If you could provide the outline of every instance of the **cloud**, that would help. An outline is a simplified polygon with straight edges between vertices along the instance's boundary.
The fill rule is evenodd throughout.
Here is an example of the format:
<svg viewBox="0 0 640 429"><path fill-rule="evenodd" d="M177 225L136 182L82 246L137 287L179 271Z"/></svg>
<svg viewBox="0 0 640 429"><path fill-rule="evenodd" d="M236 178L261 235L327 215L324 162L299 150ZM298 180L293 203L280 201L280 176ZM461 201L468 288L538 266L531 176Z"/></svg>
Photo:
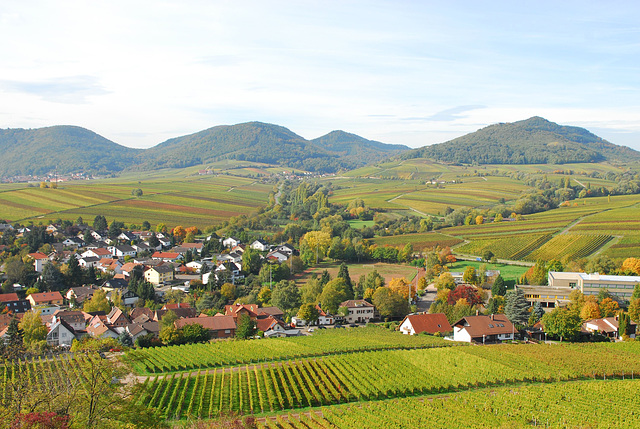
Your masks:
<svg viewBox="0 0 640 429"><path fill-rule="evenodd" d="M464 106L459 106L449 109L441 111L433 115L425 117L412 117L404 118L404 120L411 121L431 121L444 122L455 121L455 120L468 117L468 115L463 115L464 112L481 109L488 108L484 105L462 105Z"/></svg>
<svg viewBox="0 0 640 429"><path fill-rule="evenodd" d="M56 78L42 81L34 81L30 82L11 80L0 80L0 88L7 91L35 95L47 101L66 104L84 104L88 102L87 97L97 95L103 95L109 93L99 82L98 78L91 76L81 75Z"/></svg>

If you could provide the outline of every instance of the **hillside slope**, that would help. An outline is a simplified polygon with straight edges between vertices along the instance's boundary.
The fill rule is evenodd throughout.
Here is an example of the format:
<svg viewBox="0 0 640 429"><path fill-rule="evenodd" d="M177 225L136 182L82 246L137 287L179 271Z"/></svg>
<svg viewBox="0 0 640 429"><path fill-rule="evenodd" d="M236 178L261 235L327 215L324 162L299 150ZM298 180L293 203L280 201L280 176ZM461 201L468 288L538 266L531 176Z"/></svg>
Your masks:
<svg viewBox="0 0 640 429"><path fill-rule="evenodd" d="M131 159L136 157L142 151L119 145L89 130L74 126L53 126L39 129L0 129L0 176L29 175L41 175L57 169L59 173L77 172L108 173L121 171L131 165Z"/></svg>
<svg viewBox="0 0 640 429"><path fill-rule="evenodd" d="M539 164L614 161L640 160L640 153L627 147L613 144L580 127L562 126L540 117L533 117L526 120L510 123L495 124L447 142L424 147L402 155L406 158L426 157L445 162L473 164Z"/></svg>

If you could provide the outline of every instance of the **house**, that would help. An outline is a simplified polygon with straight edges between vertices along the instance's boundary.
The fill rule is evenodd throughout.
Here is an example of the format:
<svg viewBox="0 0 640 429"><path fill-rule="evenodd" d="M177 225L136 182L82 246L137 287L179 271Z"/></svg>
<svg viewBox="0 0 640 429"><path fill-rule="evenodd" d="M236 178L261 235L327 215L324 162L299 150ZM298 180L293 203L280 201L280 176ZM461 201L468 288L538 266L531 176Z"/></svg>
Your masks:
<svg viewBox="0 0 640 429"><path fill-rule="evenodd" d="M144 325L140 323L132 323L128 325L127 325L125 329L125 330L131 337L134 342L140 337L146 335L150 333L147 329L145 329Z"/></svg>
<svg viewBox="0 0 640 429"><path fill-rule="evenodd" d="M257 315L258 319L270 317L270 316L278 319L282 320L284 313L281 309L275 306L270 306L266 307L259 307L257 310Z"/></svg>
<svg viewBox="0 0 640 429"><path fill-rule="evenodd" d="M119 259L123 259L128 256L133 257L137 256L137 250L131 246L126 244L124 245L120 245L111 247L109 250L111 250L113 256L117 257Z"/></svg>
<svg viewBox="0 0 640 429"><path fill-rule="evenodd" d="M69 237L62 241L63 246L72 248L76 248L76 249L81 247L84 245L84 241L78 237Z"/></svg>
<svg viewBox="0 0 640 429"><path fill-rule="evenodd" d="M234 247L239 245L241 242L240 240L234 237L226 237L228 238L224 238L222 241L223 246L230 249Z"/></svg>
<svg viewBox="0 0 640 429"><path fill-rule="evenodd" d="M88 256L86 257L81 257L78 261L78 263L81 267L86 268L93 267L98 263L100 259L97 257Z"/></svg>
<svg viewBox="0 0 640 429"><path fill-rule="evenodd" d="M232 316L237 322L237 318L242 314L249 316L253 321L257 320L258 316L258 310L259 306L256 304L235 304L231 305L225 305L225 315Z"/></svg>
<svg viewBox="0 0 640 429"><path fill-rule="evenodd" d="M124 231L116 238L119 240L125 242L130 242L136 239L136 235L132 232L128 231Z"/></svg>
<svg viewBox="0 0 640 429"><path fill-rule="evenodd" d="M287 243L283 243L285 244L278 245L274 250L289 257L295 254L296 254L296 252L295 248L291 245Z"/></svg>
<svg viewBox="0 0 640 429"><path fill-rule="evenodd" d="M462 318L452 325L454 334L454 341L473 342L482 344L499 342L514 339L516 330L513 325L504 314L493 314L489 316L482 315L468 316Z"/></svg>
<svg viewBox="0 0 640 429"><path fill-rule="evenodd" d="M169 282L173 281L175 277L173 268L170 266L163 265L159 266L152 267L145 271L144 274L145 280L152 284L157 286Z"/></svg>
<svg viewBox="0 0 640 429"><path fill-rule="evenodd" d="M167 262L173 262L182 256L179 253L175 252L154 252L152 255L152 259L161 260Z"/></svg>
<svg viewBox="0 0 640 429"><path fill-rule="evenodd" d="M267 254L266 259L268 260L277 261L275 262L281 263L285 262L288 260L288 256L278 251L272 251Z"/></svg>
<svg viewBox="0 0 640 429"><path fill-rule="evenodd" d="M92 336L98 338L110 338L117 339L119 335L113 328L103 321L99 319L94 319L87 327L87 333Z"/></svg>
<svg viewBox="0 0 640 429"><path fill-rule="evenodd" d="M606 289L620 300L630 300L636 284L640 283L640 276L632 276L602 275L598 273L562 272L548 271L548 284L552 287L563 287L573 289L579 289L585 296L590 295L598 295L601 289Z"/></svg>
<svg viewBox="0 0 640 429"><path fill-rule="evenodd" d="M31 304L28 300L24 299L19 299L17 293L8 293L6 294L0 294L0 310L4 307L12 314L21 314L26 312L31 309Z"/></svg>
<svg viewBox="0 0 640 429"><path fill-rule="evenodd" d="M447 319L445 314L441 313L430 314L426 313L422 314L417 314L407 315L401 323L398 330L404 334L413 335L425 332L431 334L452 332L452 328Z"/></svg>
<svg viewBox="0 0 640 429"><path fill-rule="evenodd" d="M46 263L50 262L49 256L41 252L37 252L33 253L29 253L28 256L32 258L34 261L34 270L40 273L42 272Z"/></svg>
<svg viewBox="0 0 640 429"><path fill-rule="evenodd" d="M256 250L263 252L268 251L269 251L271 247L268 243L263 240L259 239L258 239L251 243L250 248Z"/></svg>
<svg viewBox="0 0 640 429"><path fill-rule="evenodd" d="M76 337L75 333L72 327L63 320L59 318L59 320L51 325L46 337L47 344L54 346L71 346L73 341Z"/></svg>
<svg viewBox="0 0 640 429"><path fill-rule="evenodd" d="M79 305L83 303L87 300L92 298L94 293L98 289L90 286L88 287L76 287L70 288L65 296L69 302L75 301L75 303Z"/></svg>
<svg viewBox="0 0 640 429"><path fill-rule="evenodd" d="M58 310L52 315L51 323L54 324L61 320L63 321L74 331L84 330L86 326L87 318L85 315L88 315L82 311Z"/></svg>
<svg viewBox="0 0 640 429"><path fill-rule="evenodd" d="M231 252L227 254L221 254L217 256L216 260L222 262L231 262L239 264L242 260L242 253Z"/></svg>
<svg viewBox="0 0 640 429"><path fill-rule="evenodd" d="M128 283L125 279L111 278L113 279L106 280L100 288L108 292L110 291L119 290L124 290L128 288Z"/></svg>
<svg viewBox="0 0 640 429"><path fill-rule="evenodd" d="M604 318L592 319L585 321L582 325L582 331L592 333L599 333L611 338L620 338L618 316ZM631 338L635 338L636 324L631 321L631 331L634 332L628 336Z"/></svg>
<svg viewBox="0 0 640 429"><path fill-rule="evenodd" d="M192 308L190 304L185 302L186 303L168 303L163 305L162 310L174 310L182 308Z"/></svg>
<svg viewBox="0 0 640 429"><path fill-rule="evenodd" d="M99 259L112 256L112 253L106 248L94 248L85 251L81 255L82 258L89 257L95 257Z"/></svg>
<svg viewBox="0 0 640 429"><path fill-rule="evenodd" d="M231 262L224 262L216 267L215 272L216 278L220 279L221 277L230 282L234 284L238 280L245 278L241 273L241 267L237 263Z"/></svg>
<svg viewBox="0 0 640 429"><path fill-rule="evenodd" d="M236 322L232 316L224 316L219 314L215 316L209 316L179 319L174 322L175 326L179 329L189 324L199 324L209 331L210 335L210 338L227 338L235 336Z"/></svg>
<svg viewBox="0 0 640 429"><path fill-rule="evenodd" d="M53 292L33 293L26 297L31 304L32 307L54 305L63 305L63 298L59 291Z"/></svg>
<svg viewBox="0 0 640 429"><path fill-rule="evenodd" d="M347 314L343 319L348 323L367 323L374 317L374 313L375 309L374 305L364 300L349 300L341 303L339 307L340 309L345 308L347 309Z"/></svg>
<svg viewBox="0 0 640 429"><path fill-rule="evenodd" d="M124 327L128 324L131 323L125 314L117 307L113 307L110 312L107 316L107 323L112 327Z"/></svg>
<svg viewBox="0 0 640 429"><path fill-rule="evenodd" d="M203 265L204 265L204 263L199 261L192 261L186 264L187 269L188 268L196 272L196 273L200 273Z"/></svg>
<svg viewBox="0 0 640 429"><path fill-rule="evenodd" d="M176 314L179 319L186 318L192 318L196 317L197 312L195 308L187 307L181 307L168 310L156 310L152 319L156 321L161 321L164 316L170 311Z"/></svg>
<svg viewBox="0 0 640 429"><path fill-rule="evenodd" d="M146 243L144 242L140 242L131 246L138 252L144 252L142 251L150 252L153 250L159 250L155 248L153 248Z"/></svg>
<svg viewBox="0 0 640 429"><path fill-rule="evenodd" d="M109 291L106 296L109 301L113 303L113 297L115 293L120 293L121 303L126 307L130 308L136 305L139 298L134 292L127 288L121 290L115 291Z"/></svg>
<svg viewBox="0 0 640 429"><path fill-rule="evenodd" d="M183 243L181 246L182 248L189 249L193 251L197 251L199 255L202 251L203 247L203 243L202 242L198 242L196 243Z"/></svg>

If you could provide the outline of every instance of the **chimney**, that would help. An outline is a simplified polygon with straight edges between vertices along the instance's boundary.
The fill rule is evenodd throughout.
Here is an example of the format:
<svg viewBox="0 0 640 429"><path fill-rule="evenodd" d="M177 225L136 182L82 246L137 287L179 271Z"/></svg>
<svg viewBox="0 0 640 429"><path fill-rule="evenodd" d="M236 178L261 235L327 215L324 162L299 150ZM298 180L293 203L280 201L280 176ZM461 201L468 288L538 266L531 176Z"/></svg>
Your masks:
<svg viewBox="0 0 640 429"><path fill-rule="evenodd" d="M479 310L476 310L476 316L479 316Z"/></svg>
<svg viewBox="0 0 640 429"><path fill-rule="evenodd" d="M494 318L494 314L491 314L490 317L490 318L493 322Z"/></svg>

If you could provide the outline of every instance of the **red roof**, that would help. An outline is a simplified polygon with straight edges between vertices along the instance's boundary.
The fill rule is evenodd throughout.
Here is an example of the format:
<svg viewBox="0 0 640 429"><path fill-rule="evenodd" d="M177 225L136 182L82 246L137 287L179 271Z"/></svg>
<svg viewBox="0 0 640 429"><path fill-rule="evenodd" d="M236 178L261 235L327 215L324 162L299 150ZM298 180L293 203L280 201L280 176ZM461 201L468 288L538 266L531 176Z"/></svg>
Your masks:
<svg viewBox="0 0 640 429"><path fill-rule="evenodd" d="M452 328L447 319L445 314L441 313L437 313L433 314L423 314L409 315L405 317L400 326L402 326L407 320L411 325L416 334L427 332L433 334L437 332L448 332L452 330Z"/></svg>
<svg viewBox="0 0 640 429"><path fill-rule="evenodd" d="M236 304L232 305L225 305L225 315L231 315L236 316L244 311L246 311L250 317L257 317L259 306L256 304Z"/></svg>
<svg viewBox="0 0 640 429"><path fill-rule="evenodd" d="M2 303L10 301L18 301L19 299L17 293L8 293L4 294L0 294L0 303Z"/></svg>
<svg viewBox="0 0 640 429"><path fill-rule="evenodd" d="M279 325L280 323L277 319L272 316L262 319L258 319L256 323L257 327L259 331L265 332L272 328L276 325Z"/></svg>
<svg viewBox="0 0 640 429"><path fill-rule="evenodd" d="M191 308L190 304L185 302L186 303L177 303L165 304L162 309L165 310L172 310L180 308Z"/></svg>
<svg viewBox="0 0 640 429"><path fill-rule="evenodd" d="M466 330L472 338L482 337L484 335L510 334L514 331L514 327L504 314L495 314L490 316L481 315L464 317L456 322L452 325Z"/></svg>
<svg viewBox="0 0 640 429"><path fill-rule="evenodd" d="M206 317L202 317L186 318L180 319L175 321L176 328L180 329L186 325L193 324L198 324L209 330L217 331L218 330L236 330L236 325L234 319L230 316L223 316L219 317L211 316Z"/></svg>
<svg viewBox="0 0 640 429"><path fill-rule="evenodd" d="M179 253L171 252L154 252L152 256L152 258L171 259L177 259L180 255Z"/></svg>
<svg viewBox="0 0 640 429"><path fill-rule="evenodd" d="M112 254L108 249L104 248L97 248L92 250L93 252L94 253L99 256L103 256L112 255Z"/></svg>
<svg viewBox="0 0 640 429"><path fill-rule="evenodd" d="M28 255L35 260L48 259L48 256L45 254L40 252L37 252L33 253L29 253Z"/></svg>
<svg viewBox="0 0 640 429"><path fill-rule="evenodd" d="M57 291L53 292L33 293L29 295L33 300L36 304L41 303L46 303L58 300L62 301L63 299L62 295Z"/></svg>

